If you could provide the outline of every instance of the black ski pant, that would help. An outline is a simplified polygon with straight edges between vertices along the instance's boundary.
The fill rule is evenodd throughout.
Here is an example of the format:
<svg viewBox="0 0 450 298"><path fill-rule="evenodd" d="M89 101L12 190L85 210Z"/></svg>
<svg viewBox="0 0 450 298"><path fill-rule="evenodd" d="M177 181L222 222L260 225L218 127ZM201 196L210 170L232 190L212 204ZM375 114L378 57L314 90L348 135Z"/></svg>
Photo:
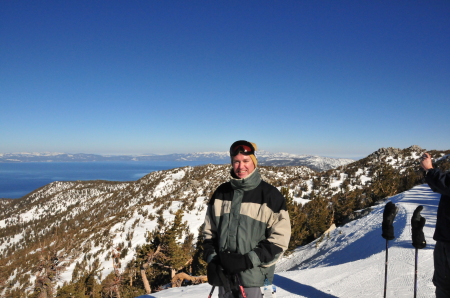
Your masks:
<svg viewBox="0 0 450 298"><path fill-rule="evenodd" d="M248 288L244 288L247 298L262 298L263 296L260 287L252 287ZM225 296L224 295L224 288L222 287L217 287L219 288L219 292L218 297L221 298L227 297ZM242 298L242 297L239 292L239 297L234 297L237 298Z"/></svg>
<svg viewBox="0 0 450 298"><path fill-rule="evenodd" d="M450 243L440 241L436 241L436 245L434 251L434 271L433 282L436 287L436 298L450 298Z"/></svg>

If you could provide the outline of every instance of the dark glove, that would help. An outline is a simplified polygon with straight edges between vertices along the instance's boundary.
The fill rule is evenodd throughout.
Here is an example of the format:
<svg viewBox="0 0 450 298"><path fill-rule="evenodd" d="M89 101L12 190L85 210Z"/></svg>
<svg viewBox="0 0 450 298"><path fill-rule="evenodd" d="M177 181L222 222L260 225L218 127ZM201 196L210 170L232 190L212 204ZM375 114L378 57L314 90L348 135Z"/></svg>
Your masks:
<svg viewBox="0 0 450 298"><path fill-rule="evenodd" d="M412 239L412 245L416 248L421 249L425 247L426 247L426 243L425 238L423 231L423 228L425 224L426 220L425 218L420 215L420 211L421 212L423 208L422 204L415 209L415 210L411 219Z"/></svg>
<svg viewBox="0 0 450 298"><path fill-rule="evenodd" d="M394 234L394 230L393 223L394 220L398 210L396 206L390 200L386 205L383 213L382 232L382 237L386 239L387 240L391 240L395 238Z"/></svg>
<svg viewBox="0 0 450 298"><path fill-rule="evenodd" d="M207 268L207 274L208 282L210 285L217 286L224 286L223 281L225 277L223 271L223 269L220 264L220 261L217 255L208 263Z"/></svg>
<svg viewBox="0 0 450 298"><path fill-rule="evenodd" d="M248 254L243 255L238 253L225 252L221 252L219 253L220 259L220 261L223 267L227 272L232 274L241 272L242 271L253 268L253 265L248 255Z"/></svg>
<svg viewBox="0 0 450 298"><path fill-rule="evenodd" d="M208 262L209 257L214 254L216 254L214 244L212 239L208 239L210 240L205 240L203 243L203 260L207 262Z"/></svg>
<svg viewBox="0 0 450 298"><path fill-rule="evenodd" d="M224 297L238 297L239 285L234 276L230 276L225 272L220 263L219 257L215 256L207 265L207 273L208 283L213 286L219 286L223 287L224 291Z"/></svg>

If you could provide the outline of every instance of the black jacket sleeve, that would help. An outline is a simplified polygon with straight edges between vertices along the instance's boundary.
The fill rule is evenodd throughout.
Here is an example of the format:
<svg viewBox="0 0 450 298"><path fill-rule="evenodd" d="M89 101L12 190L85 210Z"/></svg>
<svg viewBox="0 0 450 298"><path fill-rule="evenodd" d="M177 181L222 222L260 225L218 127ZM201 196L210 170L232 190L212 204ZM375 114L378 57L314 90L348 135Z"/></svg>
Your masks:
<svg viewBox="0 0 450 298"><path fill-rule="evenodd" d="M450 196L450 172L444 173L443 173L438 169L429 169L425 177L425 179L428 184L433 191L439 193L443 195Z"/></svg>

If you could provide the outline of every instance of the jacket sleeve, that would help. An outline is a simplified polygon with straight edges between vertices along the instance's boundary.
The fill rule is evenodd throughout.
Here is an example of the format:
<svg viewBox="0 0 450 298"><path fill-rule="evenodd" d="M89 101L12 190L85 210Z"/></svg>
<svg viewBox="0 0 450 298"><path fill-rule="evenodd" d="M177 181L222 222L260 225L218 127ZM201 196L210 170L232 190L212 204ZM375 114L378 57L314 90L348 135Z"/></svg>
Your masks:
<svg viewBox="0 0 450 298"><path fill-rule="evenodd" d="M213 219L213 206L210 201L207 206L207 210L204 223L203 232L202 230L203 238L203 258L208 264L212 260L217 253L215 247L216 247L217 231L217 227Z"/></svg>
<svg viewBox="0 0 450 298"><path fill-rule="evenodd" d="M433 191L444 195L450 196L450 172L444 173L443 173L438 169L430 169L432 170L428 170L427 175L426 173L425 179L428 184Z"/></svg>
<svg viewBox="0 0 450 298"><path fill-rule="evenodd" d="M249 252L249 256L254 266L258 266L269 267L275 264L276 262L287 248L290 240L291 232L291 228L289 216L284 198L280 193L279 195L282 199L279 209L274 211L269 219L266 239L259 242L256 248Z"/></svg>

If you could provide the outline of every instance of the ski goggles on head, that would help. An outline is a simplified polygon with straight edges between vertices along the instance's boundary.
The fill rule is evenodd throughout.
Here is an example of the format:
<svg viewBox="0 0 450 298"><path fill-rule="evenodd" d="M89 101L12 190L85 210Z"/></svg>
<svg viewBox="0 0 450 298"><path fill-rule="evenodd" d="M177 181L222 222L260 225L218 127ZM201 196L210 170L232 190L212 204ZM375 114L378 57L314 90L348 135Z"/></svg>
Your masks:
<svg viewBox="0 0 450 298"><path fill-rule="evenodd" d="M230 149L230 154L231 156L235 156L239 154L240 153L246 155L250 155L254 154L255 151L252 145L250 144L237 144Z"/></svg>

